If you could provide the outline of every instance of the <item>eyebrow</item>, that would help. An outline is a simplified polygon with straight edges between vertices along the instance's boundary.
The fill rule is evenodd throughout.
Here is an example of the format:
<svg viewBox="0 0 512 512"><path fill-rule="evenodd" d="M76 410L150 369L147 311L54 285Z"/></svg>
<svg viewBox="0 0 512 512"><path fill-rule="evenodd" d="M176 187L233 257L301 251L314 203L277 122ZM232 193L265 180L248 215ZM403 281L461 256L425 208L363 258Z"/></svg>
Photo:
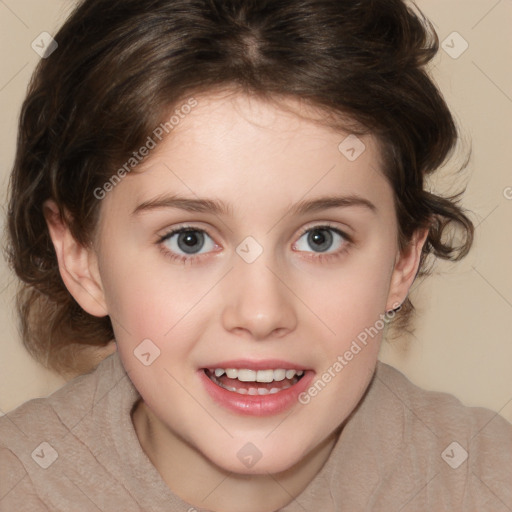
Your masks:
<svg viewBox="0 0 512 512"><path fill-rule="evenodd" d="M221 201L212 199L202 198L189 198L177 195L158 197L144 202L137 206L131 215L135 215L156 209L173 208L193 212L211 213L217 215L229 215L232 211L231 206ZM330 209L346 207L362 207L375 214L377 213L377 208L372 202L365 198L354 194L346 196L325 196L309 201L303 200L290 207L288 213L294 215L302 215Z"/></svg>

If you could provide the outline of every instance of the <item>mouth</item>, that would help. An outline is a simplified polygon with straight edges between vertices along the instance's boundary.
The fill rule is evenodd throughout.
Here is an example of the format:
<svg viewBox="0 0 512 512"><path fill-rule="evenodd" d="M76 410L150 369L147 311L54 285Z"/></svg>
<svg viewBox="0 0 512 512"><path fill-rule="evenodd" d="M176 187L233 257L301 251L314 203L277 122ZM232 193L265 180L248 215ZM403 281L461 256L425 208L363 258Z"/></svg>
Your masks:
<svg viewBox="0 0 512 512"><path fill-rule="evenodd" d="M260 370L227 368L203 369L206 376L216 385L228 391L244 395L260 396L264 395L280 393L290 388L299 382L304 376L304 370L288 369L281 368Z"/></svg>
<svg viewBox="0 0 512 512"><path fill-rule="evenodd" d="M311 383L316 371L299 366L294 368L294 364L278 360L269 360L256 362L247 360L238 360L221 363L198 369L198 374L204 388L214 402L224 408L241 415L258 416L267 416L281 413L300 404L298 398Z"/></svg>

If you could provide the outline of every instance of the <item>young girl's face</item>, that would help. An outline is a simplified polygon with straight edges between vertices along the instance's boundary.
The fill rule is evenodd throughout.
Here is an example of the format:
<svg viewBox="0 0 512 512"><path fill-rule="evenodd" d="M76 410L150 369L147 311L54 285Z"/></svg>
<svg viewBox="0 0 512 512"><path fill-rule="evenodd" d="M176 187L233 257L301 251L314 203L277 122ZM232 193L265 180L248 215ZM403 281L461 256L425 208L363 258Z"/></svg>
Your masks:
<svg viewBox="0 0 512 512"><path fill-rule="evenodd" d="M196 96L198 103L135 171L123 179L102 201L94 253L97 281L114 326L118 350L130 377L159 426L174 442L185 444L221 468L240 473L275 473L291 467L336 431L360 400L375 367L386 312L403 301L417 269L419 249L406 256L398 253L392 189L381 173L379 149L373 136L344 139L351 134L338 132L267 103L241 94ZM231 368L252 371L231 372L215 377L210 370ZM303 371L301 379L283 370ZM299 108L299 104L289 99L289 105ZM189 232L172 234L185 227Z"/></svg>

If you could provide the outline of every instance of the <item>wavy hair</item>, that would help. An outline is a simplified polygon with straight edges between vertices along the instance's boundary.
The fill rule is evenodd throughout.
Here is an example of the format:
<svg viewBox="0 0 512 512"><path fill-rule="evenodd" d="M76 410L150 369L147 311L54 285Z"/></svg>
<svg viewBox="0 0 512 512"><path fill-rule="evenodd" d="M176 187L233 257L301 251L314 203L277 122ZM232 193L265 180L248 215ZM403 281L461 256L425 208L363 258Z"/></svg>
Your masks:
<svg viewBox="0 0 512 512"><path fill-rule="evenodd" d="M114 335L110 319L93 317L82 310L64 286L43 214L43 202L53 198L76 239L83 244L90 244L101 204L94 191L103 185L180 102L194 94L224 87L234 87L268 100L280 97L296 97L324 111L326 124L337 118L341 127L347 119L377 137L382 149L384 173L394 191L400 250L406 247L416 229L429 227L418 275L428 274L427 256L456 261L466 256L473 242L473 224L459 204L461 192L445 198L425 190L425 178L441 166L455 149L458 135L454 120L441 94L428 73L427 66L440 47L434 28L418 9L398 0L86 0L80 2L55 37L59 49L41 61L34 73L20 115L16 157L11 176L7 226L9 262L21 281L17 299L23 342L30 353L44 365L62 373L82 373L94 367L94 353L108 345ZM407 298L393 322L402 329L409 329L413 305ZM446 235L453 228L461 233L459 245Z"/></svg>

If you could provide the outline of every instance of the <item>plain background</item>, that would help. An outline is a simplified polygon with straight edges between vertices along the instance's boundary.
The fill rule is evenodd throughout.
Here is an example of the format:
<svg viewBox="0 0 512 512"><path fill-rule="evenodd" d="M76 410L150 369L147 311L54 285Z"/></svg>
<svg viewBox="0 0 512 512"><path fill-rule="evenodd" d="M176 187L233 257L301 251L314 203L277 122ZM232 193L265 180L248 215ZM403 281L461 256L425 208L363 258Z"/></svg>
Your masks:
<svg viewBox="0 0 512 512"><path fill-rule="evenodd" d="M434 275L414 285L410 295L418 311L415 334L407 345L404 340L383 345L380 359L395 366L422 388L451 392L467 405L488 407L499 412L512 423L512 338L510 325L512 318L512 184L511 159L512 111L512 75L510 69L512 58L512 2L508 0L418 0L417 4L434 24L443 46L430 68L461 129L463 141L473 143L473 158L462 180L454 180L448 165L431 184L436 193L450 193L467 184L463 203L476 227L475 245L469 256L458 264L436 263ZM0 0L0 112L0 183L3 225L5 221L5 202L8 180L15 150L17 119L31 73L40 58L30 45L43 31L54 35L76 2L69 0ZM2 259L0 266L0 348L0 415L31 398L46 395L65 383L62 378L47 371L31 359L22 346L17 332L14 304L15 279ZM459 161L454 160L451 168L456 168Z"/></svg>

